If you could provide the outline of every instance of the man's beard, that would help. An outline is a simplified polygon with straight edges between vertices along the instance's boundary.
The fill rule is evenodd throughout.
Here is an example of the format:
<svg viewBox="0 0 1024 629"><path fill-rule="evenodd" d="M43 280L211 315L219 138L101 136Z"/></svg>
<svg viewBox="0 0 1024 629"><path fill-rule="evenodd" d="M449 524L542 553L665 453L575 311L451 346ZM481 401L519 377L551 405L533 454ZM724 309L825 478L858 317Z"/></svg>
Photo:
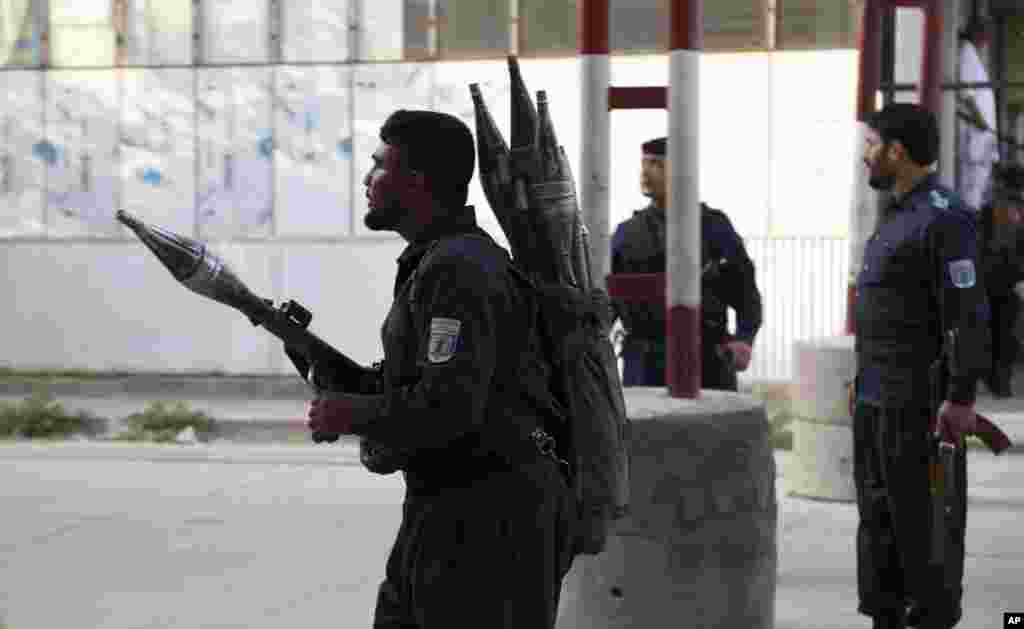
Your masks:
<svg viewBox="0 0 1024 629"><path fill-rule="evenodd" d="M382 207L370 207L364 217L364 225L372 231L394 231L399 226L401 217L406 213L396 202L392 202Z"/></svg>
<svg viewBox="0 0 1024 629"><path fill-rule="evenodd" d="M873 189L881 191L887 191L891 190L895 182L894 176L888 175L875 175L873 174L869 176L868 185Z"/></svg>

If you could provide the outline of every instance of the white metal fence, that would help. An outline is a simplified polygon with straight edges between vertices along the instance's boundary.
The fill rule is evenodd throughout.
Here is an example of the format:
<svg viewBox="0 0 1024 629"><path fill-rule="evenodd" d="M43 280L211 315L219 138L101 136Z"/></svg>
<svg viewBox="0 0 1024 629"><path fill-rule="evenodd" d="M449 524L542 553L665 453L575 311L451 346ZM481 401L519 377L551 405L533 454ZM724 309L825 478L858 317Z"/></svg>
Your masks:
<svg viewBox="0 0 1024 629"><path fill-rule="evenodd" d="M763 307L763 325L756 339L751 367L740 376L744 380L791 380L794 376L792 363L793 345L796 340L834 336L843 333L845 323L849 253L848 239L837 237L764 237L760 238L745 238L746 247L755 264L757 283L762 293Z"/></svg>

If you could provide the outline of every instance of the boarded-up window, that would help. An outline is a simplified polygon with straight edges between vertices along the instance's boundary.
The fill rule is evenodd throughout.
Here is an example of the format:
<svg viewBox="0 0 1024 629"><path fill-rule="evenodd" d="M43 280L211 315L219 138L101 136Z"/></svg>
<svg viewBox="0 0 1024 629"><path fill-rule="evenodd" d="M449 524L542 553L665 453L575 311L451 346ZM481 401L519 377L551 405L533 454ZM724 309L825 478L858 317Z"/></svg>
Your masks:
<svg viewBox="0 0 1024 629"><path fill-rule="evenodd" d="M440 0L438 4L440 22L439 29L440 56L444 58L476 58L499 57L509 53L509 41L510 13L508 0Z"/></svg>
<svg viewBox="0 0 1024 629"><path fill-rule="evenodd" d="M783 49L828 49L857 47L856 36L858 21L857 0L832 0L825 2L818 0L777 0L777 47Z"/></svg>
<svg viewBox="0 0 1024 629"><path fill-rule="evenodd" d="M525 55L572 55L578 50L577 29L578 2L574 0L520 0L519 9L519 43L521 53Z"/></svg>

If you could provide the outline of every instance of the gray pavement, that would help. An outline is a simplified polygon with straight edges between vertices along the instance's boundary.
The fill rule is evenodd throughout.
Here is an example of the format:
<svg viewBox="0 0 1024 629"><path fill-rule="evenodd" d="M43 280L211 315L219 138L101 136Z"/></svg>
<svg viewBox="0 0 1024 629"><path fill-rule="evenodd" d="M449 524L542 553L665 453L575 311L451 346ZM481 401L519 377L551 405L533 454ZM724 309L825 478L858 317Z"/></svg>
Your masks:
<svg viewBox="0 0 1024 629"><path fill-rule="evenodd" d="M375 476L360 468L352 443L329 446L211 444L186 446L79 442L42 444L0 443L0 618L3 629L70 627L113 629L193 628L368 627L376 586L398 522L402 492L400 476ZM856 629L870 626L855 613L854 505L789 498L786 487L787 453L778 451L779 559L776 629ZM1024 511L1024 458L1019 453L997 457L978 450L970 453L970 504L964 629L1002 628L1001 612L1024 609L1024 540L1020 525ZM686 626L685 619L666 619L666 627Z"/></svg>

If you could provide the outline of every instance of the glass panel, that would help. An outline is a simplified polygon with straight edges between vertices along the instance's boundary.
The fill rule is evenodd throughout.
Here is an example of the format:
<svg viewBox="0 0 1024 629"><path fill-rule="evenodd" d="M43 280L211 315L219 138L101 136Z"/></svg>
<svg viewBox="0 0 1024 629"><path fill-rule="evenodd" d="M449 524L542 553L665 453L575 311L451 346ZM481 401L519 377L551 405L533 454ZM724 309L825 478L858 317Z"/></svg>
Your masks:
<svg viewBox="0 0 1024 629"><path fill-rule="evenodd" d="M577 31L577 18L578 4L577 0L520 0L519 35L520 49L524 55L535 54L539 55L552 54L574 54L578 50Z"/></svg>
<svg viewBox="0 0 1024 629"><path fill-rule="evenodd" d="M360 2L358 31L358 48L353 56L360 60L401 60L403 55L403 8L405 0L352 0Z"/></svg>
<svg viewBox="0 0 1024 629"><path fill-rule="evenodd" d="M668 42L668 7L665 0L610 0L610 46L613 52L659 52L665 50ZM705 3L705 12L709 3Z"/></svg>
<svg viewBox="0 0 1024 629"><path fill-rule="evenodd" d="M460 58L504 57L509 51L509 35L510 17L509 0L438 0L440 23L439 33L440 55L446 58Z"/></svg>
<svg viewBox="0 0 1024 629"><path fill-rule="evenodd" d="M191 0L137 0L128 4L128 8L124 64L152 65L173 64L192 64L192 35L193 27Z"/></svg>
<svg viewBox="0 0 1024 629"><path fill-rule="evenodd" d="M55 67L112 66L115 59L115 35L112 19L112 8L110 0L50 0L50 64Z"/></svg>
<svg viewBox="0 0 1024 629"><path fill-rule="evenodd" d="M119 181L117 147L118 142L117 127L119 104L117 80L113 70L48 72L46 112L46 136L52 148L51 158L47 160L46 185L47 217L51 233L60 237L85 234L116 235L119 231L114 215L118 205Z"/></svg>
<svg viewBox="0 0 1024 629"><path fill-rule="evenodd" d="M37 1L33 4L32 0L9 0L0 5L0 64L11 66L34 66L40 64L40 41L37 17L40 8Z"/></svg>
<svg viewBox="0 0 1024 629"><path fill-rule="evenodd" d="M850 0L831 0L827 3L816 0L777 0L778 27L777 32L777 48L856 48L857 17L851 6Z"/></svg>
<svg viewBox="0 0 1024 629"><path fill-rule="evenodd" d="M337 236L350 234L351 198L351 174L353 145L349 120L350 111L349 68L336 66L308 67L283 67L277 68L274 114L275 128L275 203L277 235Z"/></svg>
<svg viewBox="0 0 1024 629"><path fill-rule="evenodd" d="M43 213L43 195L46 165L54 154L51 145L43 140L43 110L41 84L44 75L40 72L0 71L0 89L5 96L0 107L0 208L0 237L31 235L40 235L44 232Z"/></svg>
<svg viewBox="0 0 1024 629"><path fill-rule="evenodd" d="M202 69L198 72L197 129L198 146L197 211L200 237L268 236L270 232L272 213L272 190L270 90L271 72L269 68Z"/></svg>
<svg viewBox="0 0 1024 629"><path fill-rule="evenodd" d="M178 69L137 70L122 70L124 101L121 143L122 207L143 219L190 237L195 234L195 211L196 189L195 181L194 84L194 71Z"/></svg>
<svg viewBox="0 0 1024 629"><path fill-rule="evenodd" d="M209 63L254 62L264 62L269 60L269 0L206 0L204 4L203 61Z"/></svg>
<svg viewBox="0 0 1024 629"><path fill-rule="evenodd" d="M766 19L766 9L764 0L716 0L704 3L704 49L710 51L730 51L763 49L765 45ZM832 3L838 0L827 0Z"/></svg>
<svg viewBox="0 0 1024 629"><path fill-rule="evenodd" d="M404 45L405 59L425 59L431 57L431 39L430 6L433 0L405 0L404 13L403 17L405 38Z"/></svg>
<svg viewBox="0 0 1024 629"><path fill-rule="evenodd" d="M371 157L379 143L379 130L386 118L396 109L432 109L435 63L390 63L386 64L370 64L354 66L354 88L352 94L354 101L353 154L354 169L353 174L353 208L357 235L372 233L365 228L362 221L367 209L362 180L372 164Z"/></svg>
<svg viewBox="0 0 1024 629"><path fill-rule="evenodd" d="M287 3L283 4L283 57L284 61L311 62L330 62L343 61L349 59L348 31L349 17L349 0L319 0L311 4Z"/></svg>

